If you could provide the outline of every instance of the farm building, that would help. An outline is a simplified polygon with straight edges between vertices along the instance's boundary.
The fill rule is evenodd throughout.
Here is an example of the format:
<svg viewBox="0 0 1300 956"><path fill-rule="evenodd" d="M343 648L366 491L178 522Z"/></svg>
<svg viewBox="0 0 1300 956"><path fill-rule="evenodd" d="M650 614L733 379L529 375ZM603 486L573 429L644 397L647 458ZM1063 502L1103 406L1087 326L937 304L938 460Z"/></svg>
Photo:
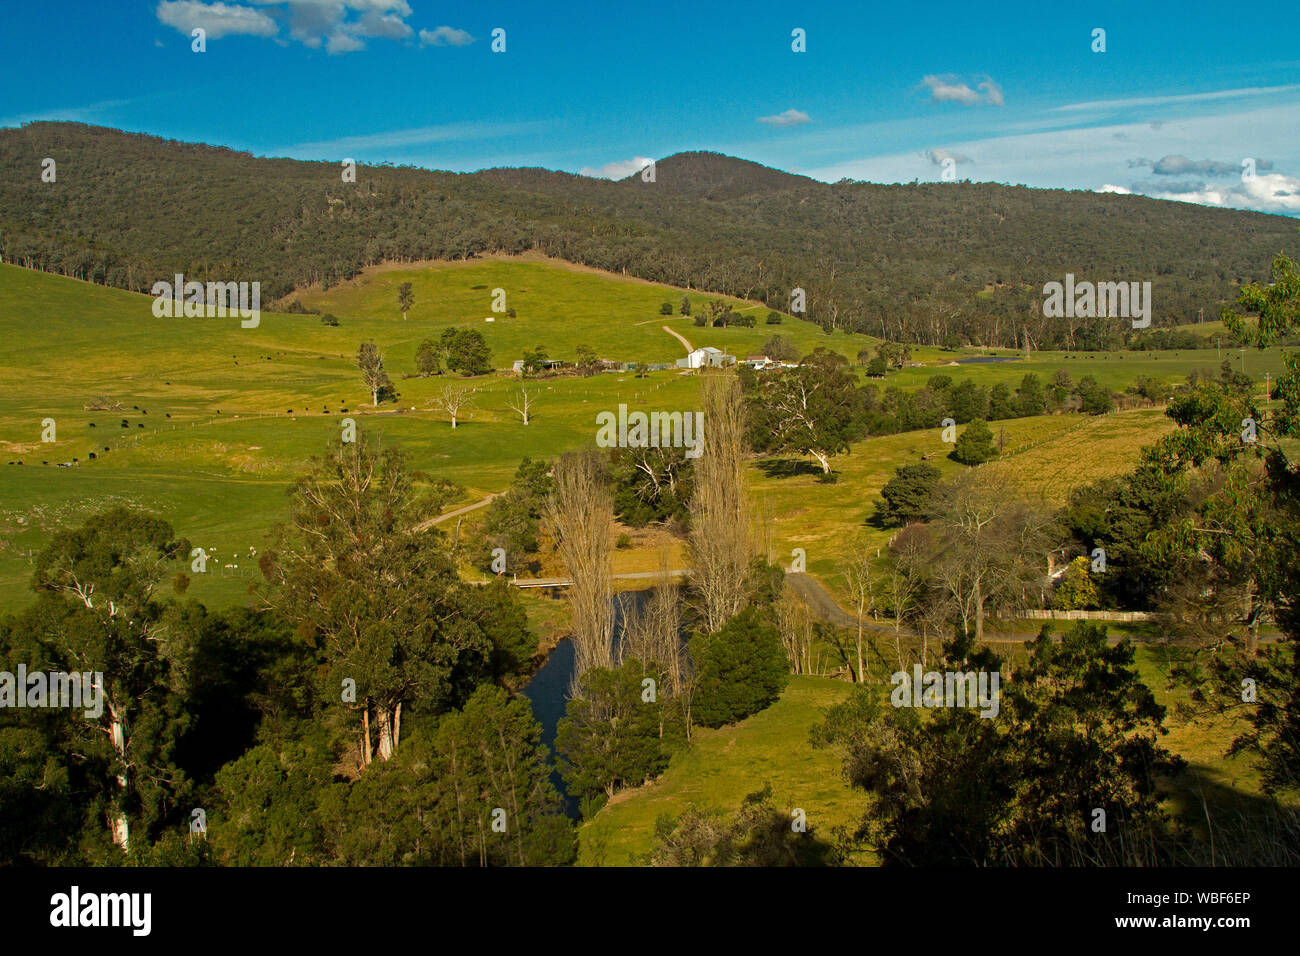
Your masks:
<svg viewBox="0 0 1300 956"><path fill-rule="evenodd" d="M736 360L734 356L727 354L716 348L707 346L693 350L685 358L677 360L676 364L678 368L697 369L707 367L722 367L736 364Z"/></svg>
<svg viewBox="0 0 1300 956"><path fill-rule="evenodd" d="M564 363L559 360L546 360L538 364L538 370L553 371L560 369ZM516 359L512 365L512 370L515 375L523 375L525 363L523 359Z"/></svg>

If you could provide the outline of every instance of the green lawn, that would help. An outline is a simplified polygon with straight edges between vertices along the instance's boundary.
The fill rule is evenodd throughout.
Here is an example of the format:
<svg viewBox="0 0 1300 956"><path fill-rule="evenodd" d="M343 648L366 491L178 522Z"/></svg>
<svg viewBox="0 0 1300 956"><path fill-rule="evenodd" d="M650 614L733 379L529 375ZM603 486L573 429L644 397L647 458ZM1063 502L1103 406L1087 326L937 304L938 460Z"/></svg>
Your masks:
<svg viewBox="0 0 1300 956"><path fill-rule="evenodd" d="M689 807L720 810L734 816L745 796L771 784L776 807L805 810L811 838L830 844L832 828L852 825L860 815L865 799L850 790L841 773L839 755L830 749L813 750L809 742L809 728L822 720L826 710L849 695L850 684L825 678L794 677L780 699L767 709L729 727L699 730L691 747L676 754L666 772L652 784L619 793L580 829L580 865L629 865L652 848L655 820L662 815L676 816Z"/></svg>

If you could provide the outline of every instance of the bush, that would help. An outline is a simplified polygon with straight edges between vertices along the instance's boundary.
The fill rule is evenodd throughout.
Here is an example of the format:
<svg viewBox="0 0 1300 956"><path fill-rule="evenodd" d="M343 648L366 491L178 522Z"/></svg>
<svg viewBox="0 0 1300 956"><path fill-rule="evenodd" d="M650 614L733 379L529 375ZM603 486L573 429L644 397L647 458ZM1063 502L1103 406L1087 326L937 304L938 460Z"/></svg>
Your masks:
<svg viewBox="0 0 1300 956"><path fill-rule="evenodd" d="M782 323L783 319L782 315L775 311L769 311L766 318L766 324L771 325L778 325Z"/></svg>
<svg viewBox="0 0 1300 956"><path fill-rule="evenodd" d="M671 316L673 312L673 308L671 303L666 301L660 305L660 314L666 316Z"/></svg>
<svg viewBox="0 0 1300 956"><path fill-rule="evenodd" d="M996 456L997 451L994 447L992 434L984 420L976 419L969 424L958 439L950 457L963 464L972 466L986 462Z"/></svg>
<svg viewBox="0 0 1300 956"><path fill-rule="evenodd" d="M790 362L798 361L800 357L800 351L793 341L787 337L779 334L775 334L769 337L762 347L762 354L775 361Z"/></svg>
<svg viewBox="0 0 1300 956"><path fill-rule="evenodd" d="M1109 389L1101 385L1091 376L1086 376L1078 383L1077 392L1080 398L1080 411L1089 414L1104 414L1113 410L1114 404Z"/></svg>
<svg viewBox="0 0 1300 956"><path fill-rule="evenodd" d="M326 314L321 317L321 323L326 326L333 327L337 327L340 325L338 318L331 314Z"/></svg>
<svg viewBox="0 0 1300 956"><path fill-rule="evenodd" d="M767 707L779 697L788 679L788 668L779 633L751 607L732 618L718 631L712 634L698 634L690 641L690 655L696 671L697 685L692 710L695 719L701 726L718 727L741 720Z"/></svg>
<svg viewBox="0 0 1300 956"><path fill-rule="evenodd" d="M626 533L621 533L616 540L616 549L627 549L631 547L632 543L630 536Z"/></svg>
<svg viewBox="0 0 1300 956"><path fill-rule="evenodd" d="M641 664L633 659L616 668L593 668L582 674L582 694L568 701L565 717L558 722L555 743L559 769L569 793L590 808L600 795L611 796L621 787L638 786L667 768L672 750L681 737L662 696L654 703L643 702L643 680L647 675Z"/></svg>
<svg viewBox="0 0 1300 956"><path fill-rule="evenodd" d="M884 526L901 526L910 522L923 519L927 514L931 497L941 478L941 471L932 464L923 462L913 465L905 465L898 468L894 476L883 487L881 493L882 500L877 507L878 518Z"/></svg>

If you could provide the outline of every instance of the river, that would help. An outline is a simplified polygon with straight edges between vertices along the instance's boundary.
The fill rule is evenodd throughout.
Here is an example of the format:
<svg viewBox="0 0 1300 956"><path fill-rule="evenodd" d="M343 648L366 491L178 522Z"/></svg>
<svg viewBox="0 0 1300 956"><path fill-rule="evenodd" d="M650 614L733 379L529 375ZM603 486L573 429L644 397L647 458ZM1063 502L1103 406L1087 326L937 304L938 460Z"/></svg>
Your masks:
<svg viewBox="0 0 1300 956"><path fill-rule="evenodd" d="M545 662L521 693L530 701L535 716L542 728L541 741L554 753L554 743L559 720L564 716L570 684L574 673L575 650L571 640L565 638L551 651ZM613 647L616 652L621 642L625 623L624 604L639 608L652 592L645 590L624 593L611 600L614 612ZM577 801L569 795L557 770L552 769L551 779L564 800L566 812L575 820L578 816Z"/></svg>

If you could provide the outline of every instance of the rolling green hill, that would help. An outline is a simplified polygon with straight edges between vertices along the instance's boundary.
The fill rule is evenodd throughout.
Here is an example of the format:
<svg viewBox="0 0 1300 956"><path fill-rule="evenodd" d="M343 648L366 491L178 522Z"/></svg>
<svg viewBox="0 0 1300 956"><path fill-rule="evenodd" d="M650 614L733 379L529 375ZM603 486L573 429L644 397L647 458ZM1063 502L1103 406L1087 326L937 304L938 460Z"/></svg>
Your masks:
<svg viewBox="0 0 1300 956"><path fill-rule="evenodd" d="M550 457L593 440L596 413L619 405L670 410L692 407L697 379L670 369L641 380L626 372L547 380L530 386L541 394L534 423L524 428L508 405L518 380L503 372L475 379L474 407L455 431L431 402L448 377L413 378L415 346L453 324L482 329L500 369L537 344L556 357L570 360L582 344L615 361L670 363L685 351L666 325L697 345L714 345L742 355L757 352L769 334L787 335L804 353L822 344L851 358L876 340L843 332L828 334L789 316L780 326L698 328L685 317L659 315L660 302L680 303L681 290L528 256L381 267L339 286L303 290L303 303L338 316L339 327L326 327L316 315L264 313L259 328L241 329L238 319L155 319L149 296L0 265L0 372L8 386L0 395L0 607L24 604L30 558L53 532L108 504L126 501L151 509L220 558L215 572L195 582L190 593L215 607L244 601L255 573L250 553L285 512L285 488L338 433L343 410L407 450L415 467L464 486L463 505L507 487L522 456ZM814 487L812 476L771 477L756 463L750 481L772 523L773 557L788 561L790 547L806 547L811 570L834 589L837 561L895 467L936 449L937 434L910 433L866 439L835 462L839 483ZM1138 447L1168 425L1159 413L1139 411L1095 421L1068 415L1004 422L1018 482L1056 502L1078 481L1128 468ZM913 357L927 365L894 373L884 383L913 389L938 372L991 385L1063 366L1121 390L1141 373L1181 382L1193 368L1214 369L1217 353L1034 353L1033 360L953 367L954 353L919 348ZM368 338L378 342L400 396L396 404L373 410L354 362L357 345ZM415 287L416 305L404 323L396 306L396 287L407 280ZM1276 349L1247 357L1253 374L1280 367ZM491 290L502 287L517 316L491 314ZM41 443L42 421L55 419L57 442ZM766 315L767 308L732 299L735 308ZM121 410L86 410L101 396ZM623 553L630 571L652 561ZM1077 467L1081 439L1093 451Z"/></svg>
<svg viewBox="0 0 1300 956"><path fill-rule="evenodd" d="M286 514L285 489L329 443L338 440L343 411L407 451L412 466L465 487L464 504L507 487L522 456L547 458L594 440L596 413L624 402L651 410L690 408L698 387L695 377L669 370L641 379L622 374L556 378L529 385L542 394L531 425L524 427L507 404L518 383L509 373L464 380L478 389L473 407L455 430L430 401L450 377L408 378L418 340L464 318L454 302L485 281L528 290L538 303L563 302L564 316L545 328L555 355L571 355L577 346L621 326L667 362L684 351L662 328L657 305L676 291L543 265L485 262L425 267L420 288L429 292L410 320L365 315L366 285L358 284L358 312L339 306L340 326L324 327L317 316L263 313L259 328L241 329L238 319L155 319L149 296L0 265L0 373L7 384L0 403L0 608L25 604L30 556L53 532L110 503L130 503L156 511L182 534L219 555L217 571L197 578L189 593L212 607L244 601L256 569L248 549L261 549L266 531ZM367 338L380 344L400 396L396 404L373 409L355 364L356 347ZM42 443L42 421L54 418L57 442ZM86 410L101 396L121 410ZM497 364L508 366L513 354L497 352Z"/></svg>

